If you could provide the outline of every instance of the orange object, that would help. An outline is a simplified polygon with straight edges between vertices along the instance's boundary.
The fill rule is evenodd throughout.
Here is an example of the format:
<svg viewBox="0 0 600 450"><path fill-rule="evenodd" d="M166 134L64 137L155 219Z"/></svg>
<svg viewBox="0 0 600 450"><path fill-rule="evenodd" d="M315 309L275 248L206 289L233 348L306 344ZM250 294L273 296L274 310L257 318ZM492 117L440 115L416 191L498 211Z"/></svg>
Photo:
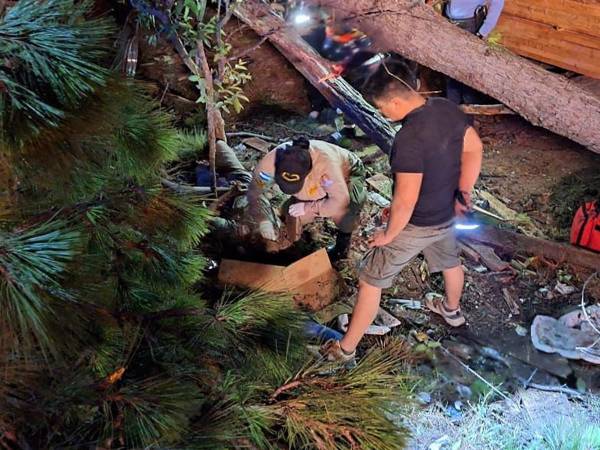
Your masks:
<svg viewBox="0 0 600 450"><path fill-rule="evenodd" d="M591 250L595 252L600 252L600 201L592 201L585 204L578 209L574 217L571 229L570 240L571 244Z"/></svg>

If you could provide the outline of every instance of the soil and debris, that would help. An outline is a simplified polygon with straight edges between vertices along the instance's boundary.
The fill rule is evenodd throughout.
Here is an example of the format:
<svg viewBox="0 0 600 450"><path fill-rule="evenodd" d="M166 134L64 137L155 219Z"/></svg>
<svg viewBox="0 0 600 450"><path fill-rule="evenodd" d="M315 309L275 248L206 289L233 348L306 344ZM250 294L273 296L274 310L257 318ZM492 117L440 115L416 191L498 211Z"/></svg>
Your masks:
<svg viewBox="0 0 600 450"><path fill-rule="evenodd" d="M453 330L423 309L421 303L427 293L444 293L442 276L429 274L425 261L419 257L401 273L394 287L384 292L382 307L402 322L389 332L406 336L423 361L415 369L421 381L420 394L427 404L453 405L457 402L476 401L485 396L500 398L499 393L513 392L527 386L548 390L563 390L570 395L579 392L600 392L600 366L537 351L531 342L530 328L535 316L543 315L557 318L580 307L582 284L592 274L529 255L515 255L503 262L505 255L499 254L500 268L464 257L466 276L465 292L461 303L468 322L466 327ZM477 119L476 124L485 145L485 159L482 177L477 187L481 193L478 204L499 215L511 215L511 222L517 230L549 239L560 239L568 236L569 220L584 195L594 189L600 190L600 159L569 141L537 128L518 118L502 116ZM337 316L350 311L344 302L356 293L356 263L367 249L367 238L375 228L382 208L389 203L391 192L385 177L388 173L387 157L360 133L343 123L343 117L330 111L327 122L274 110L248 116L230 127L230 142L247 168L252 169L265 150L245 140L244 132L256 133L273 145L299 134L321 139L338 139L338 143L358 153L368 167L370 193L348 260L341 261L336 267L344 282L340 301L318 314L321 322L338 329ZM333 223L323 222L309 225L305 231L304 253L332 243ZM588 283L585 302L590 305L600 301L600 278ZM363 350L377 337L365 338Z"/></svg>

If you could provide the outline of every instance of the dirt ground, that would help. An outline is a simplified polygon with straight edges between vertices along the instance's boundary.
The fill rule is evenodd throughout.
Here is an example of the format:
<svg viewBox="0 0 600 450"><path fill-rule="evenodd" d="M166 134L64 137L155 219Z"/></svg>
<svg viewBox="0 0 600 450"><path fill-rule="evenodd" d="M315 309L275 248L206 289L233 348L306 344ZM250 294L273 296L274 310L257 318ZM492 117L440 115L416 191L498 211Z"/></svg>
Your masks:
<svg viewBox="0 0 600 450"><path fill-rule="evenodd" d="M443 397L449 386L467 386L472 393L478 390L476 381L437 348L434 342L442 342L444 347L462 345L480 356L471 362L484 374L509 389L525 379L542 384L565 385L600 392L600 370L590 364L570 361L558 356L543 354L532 348L529 330L533 318L540 314L556 317L577 307L581 301L581 286L590 273L575 273L565 266L559 266L524 255L518 255L511 271L493 272L465 257L466 285L462 305L469 324L458 331L449 329L442 322L425 311L400 308L394 303L394 299L423 299L427 292L443 293L443 283L440 275L430 275L422 259L417 259L400 274L394 287L384 292L383 306L402 320L403 325L393 330L419 345L437 373L441 371L446 382L431 389ZM479 187L489 192L518 213L530 218L533 224L549 237L563 240L568 234L568 223L580 200L575 194L582 192L582 186L596 186L600 191L600 157L567 140L535 127L517 117L479 117L475 123L485 145L485 160ZM230 131L251 131L282 140L304 132L312 138L323 138L335 131L330 125L323 125L304 117L281 112L261 110L259 114L247 114L245 121L235 124ZM349 259L338 264L338 269L346 284L345 299L356 291L356 265L367 248L367 238L373 230L381 208L369 201L363 211L360 231L355 234ZM371 175L385 171L386 156L369 150L369 142L364 137L345 140L343 144L363 157ZM333 225L326 223L311 226L308 233L317 246L332 242ZM600 278L590 284L586 297L589 305L600 301ZM250 169L260 156L259 152L246 149L238 153ZM556 290L558 281L574 288L574 293L564 295ZM242 139L235 136L230 143L236 146ZM498 359L511 361L499 367ZM450 395L446 400L454 400L456 396Z"/></svg>

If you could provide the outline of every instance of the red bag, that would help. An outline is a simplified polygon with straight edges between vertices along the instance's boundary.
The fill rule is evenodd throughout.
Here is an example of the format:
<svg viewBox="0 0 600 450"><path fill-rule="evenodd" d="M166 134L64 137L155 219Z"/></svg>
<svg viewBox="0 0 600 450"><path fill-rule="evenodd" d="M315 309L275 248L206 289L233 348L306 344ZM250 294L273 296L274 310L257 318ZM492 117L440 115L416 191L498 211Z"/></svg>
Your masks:
<svg viewBox="0 0 600 450"><path fill-rule="evenodd" d="M575 214L571 229L570 240L571 244L591 250L596 252L600 252L600 201L593 201L584 204Z"/></svg>

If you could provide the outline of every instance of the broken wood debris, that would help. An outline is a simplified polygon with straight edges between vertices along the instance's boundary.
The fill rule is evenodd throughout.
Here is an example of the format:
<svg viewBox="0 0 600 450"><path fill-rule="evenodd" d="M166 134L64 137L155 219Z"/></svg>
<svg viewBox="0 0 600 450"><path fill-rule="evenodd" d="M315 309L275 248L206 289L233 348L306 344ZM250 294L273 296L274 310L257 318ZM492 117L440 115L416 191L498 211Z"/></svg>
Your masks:
<svg viewBox="0 0 600 450"><path fill-rule="evenodd" d="M518 303L517 303L508 289L509 288L503 288L502 291L504 300L513 316L516 316L520 314L520 307Z"/></svg>
<svg viewBox="0 0 600 450"><path fill-rule="evenodd" d="M570 245L534 237L527 236L523 234L497 228L497 227L482 225L479 229L468 233L461 237L472 248L471 243L477 243L494 247L499 248L512 253L522 253L542 257L560 263L567 263L572 266L586 269L597 270L600 268L600 254L596 253Z"/></svg>
<svg viewBox="0 0 600 450"><path fill-rule="evenodd" d="M462 241L462 244L477 255L479 257L479 261L483 264L489 269L494 272L499 272L504 271L510 268L510 263L505 261L501 260L495 252L494 249L488 246L477 243ZM472 253L470 257L473 257Z"/></svg>
<svg viewBox="0 0 600 450"><path fill-rule="evenodd" d="M392 180L387 176L381 173L380 173L367 178L366 182L372 187L376 190L382 195L388 199L391 199L392 193Z"/></svg>
<svg viewBox="0 0 600 450"><path fill-rule="evenodd" d="M513 115L516 113L514 111L502 104L487 105L483 104L464 104L459 106L463 112L470 115L485 115L489 116L494 115Z"/></svg>
<svg viewBox="0 0 600 450"><path fill-rule="evenodd" d="M243 139L242 142L245 145L253 148L263 153L268 153L272 146L272 144L258 137L248 137L250 138Z"/></svg>

